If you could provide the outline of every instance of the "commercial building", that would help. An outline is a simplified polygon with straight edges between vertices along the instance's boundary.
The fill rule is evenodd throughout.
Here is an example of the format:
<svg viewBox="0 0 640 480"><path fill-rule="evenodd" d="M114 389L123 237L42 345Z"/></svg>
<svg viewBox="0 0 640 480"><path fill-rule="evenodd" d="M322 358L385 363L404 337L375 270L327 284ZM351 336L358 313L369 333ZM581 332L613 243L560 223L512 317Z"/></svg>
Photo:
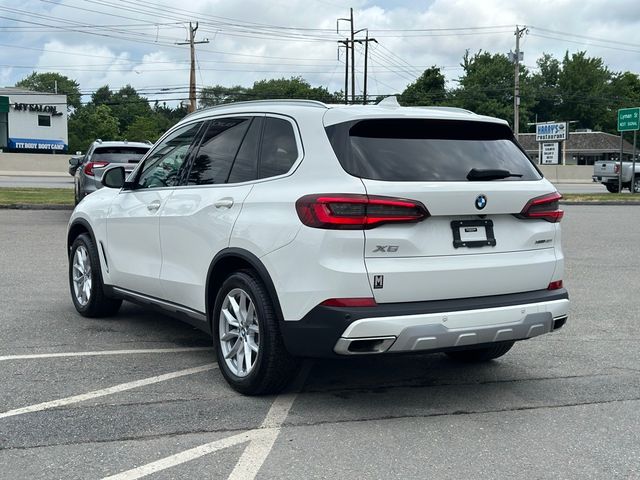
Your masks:
<svg viewBox="0 0 640 480"><path fill-rule="evenodd" d="M620 155L620 136L598 131L584 130L570 131L565 141L560 142L560 150L557 163L561 165L592 165L599 160L618 160ZM518 140L529 156L537 163L547 163L541 161L542 149L542 143L537 141L535 133L519 133ZM625 139L623 146L623 160L632 160L633 145ZM631 138L632 134L627 134L625 138Z"/></svg>
<svg viewBox="0 0 640 480"><path fill-rule="evenodd" d="M0 150L13 152L46 153L64 152L68 149L67 102L66 95L31 91L19 88L0 88Z"/></svg>

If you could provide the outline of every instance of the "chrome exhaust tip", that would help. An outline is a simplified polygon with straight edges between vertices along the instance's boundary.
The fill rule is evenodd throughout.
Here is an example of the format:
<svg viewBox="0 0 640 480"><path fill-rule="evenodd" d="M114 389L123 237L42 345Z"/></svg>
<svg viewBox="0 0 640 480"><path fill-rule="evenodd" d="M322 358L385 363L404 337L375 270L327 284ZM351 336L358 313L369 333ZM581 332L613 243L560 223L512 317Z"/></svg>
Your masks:
<svg viewBox="0 0 640 480"><path fill-rule="evenodd" d="M357 338L352 339L348 338L340 338L334 348L334 352L341 355L354 355L377 354L386 352L396 340L396 336L389 336L385 337L379 337Z"/></svg>

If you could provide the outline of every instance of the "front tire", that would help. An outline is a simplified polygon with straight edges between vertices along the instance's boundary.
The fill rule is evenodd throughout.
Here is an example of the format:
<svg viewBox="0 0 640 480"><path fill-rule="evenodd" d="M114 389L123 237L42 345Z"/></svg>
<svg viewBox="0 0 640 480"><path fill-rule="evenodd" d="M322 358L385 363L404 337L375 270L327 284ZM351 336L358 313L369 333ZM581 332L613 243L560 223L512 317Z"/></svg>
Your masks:
<svg viewBox="0 0 640 480"><path fill-rule="evenodd" d="M489 347L465 350L445 352L449 357L457 361L468 363L479 363L488 361L503 356L511 349L515 342L499 342Z"/></svg>
<svg viewBox="0 0 640 480"><path fill-rule="evenodd" d="M122 300L109 298L105 295L98 252L94 242L88 234L81 234L74 241L72 245L69 260L69 283L72 300L77 311L85 317L103 317L115 315L121 306Z"/></svg>
<svg viewBox="0 0 640 480"><path fill-rule="evenodd" d="M213 331L219 368L226 380L233 389L245 395L259 395L277 393L285 387L292 377L296 368L296 360L286 351L279 329L278 320L272 300L265 287L256 274L248 269L231 274L224 282L217 295L213 317Z"/></svg>
<svg viewBox="0 0 640 480"><path fill-rule="evenodd" d="M636 175L635 177L635 181L633 183L633 193L640 193L640 175Z"/></svg>

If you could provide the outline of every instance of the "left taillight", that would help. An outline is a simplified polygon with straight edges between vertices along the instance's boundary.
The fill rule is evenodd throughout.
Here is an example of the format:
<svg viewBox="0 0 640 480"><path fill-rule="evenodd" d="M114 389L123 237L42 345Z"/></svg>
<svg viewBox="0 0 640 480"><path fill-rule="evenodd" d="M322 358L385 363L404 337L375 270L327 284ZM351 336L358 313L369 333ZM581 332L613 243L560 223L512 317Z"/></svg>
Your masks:
<svg viewBox="0 0 640 480"><path fill-rule="evenodd" d="M533 198L526 205L518 216L519 218L530 219L541 219L553 223L560 222L565 212L559 208L559 200L563 197L557 192Z"/></svg>
<svg viewBox="0 0 640 480"><path fill-rule="evenodd" d="M296 210L302 223L310 227L329 229L370 229L386 223L411 223L421 221L429 217L429 212L422 203L411 200L389 197L352 194L314 194L301 197L296 203Z"/></svg>
<svg viewBox="0 0 640 480"><path fill-rule="evenodd" d="M85 175L94 176L94 168L98 168L103 167L109 164L109 162L101 161L98 161L94 162L89 162L85 165L84 170Z"/></svg>

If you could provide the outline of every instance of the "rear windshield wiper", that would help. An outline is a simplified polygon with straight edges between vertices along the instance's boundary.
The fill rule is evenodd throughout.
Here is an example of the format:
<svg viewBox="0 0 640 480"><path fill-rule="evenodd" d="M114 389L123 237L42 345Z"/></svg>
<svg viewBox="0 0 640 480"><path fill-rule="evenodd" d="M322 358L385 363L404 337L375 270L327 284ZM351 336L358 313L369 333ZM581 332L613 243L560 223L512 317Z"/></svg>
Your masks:
<svg viewBox="0 0 640 480"><path fill-rule="evenodd" d="M466 177L468 181L494 180L498 179L502 179L512 177L521 177L524 175L517 173L513 173L507 170L501 169L480 169L472 168L468 173Z"/></svg>

